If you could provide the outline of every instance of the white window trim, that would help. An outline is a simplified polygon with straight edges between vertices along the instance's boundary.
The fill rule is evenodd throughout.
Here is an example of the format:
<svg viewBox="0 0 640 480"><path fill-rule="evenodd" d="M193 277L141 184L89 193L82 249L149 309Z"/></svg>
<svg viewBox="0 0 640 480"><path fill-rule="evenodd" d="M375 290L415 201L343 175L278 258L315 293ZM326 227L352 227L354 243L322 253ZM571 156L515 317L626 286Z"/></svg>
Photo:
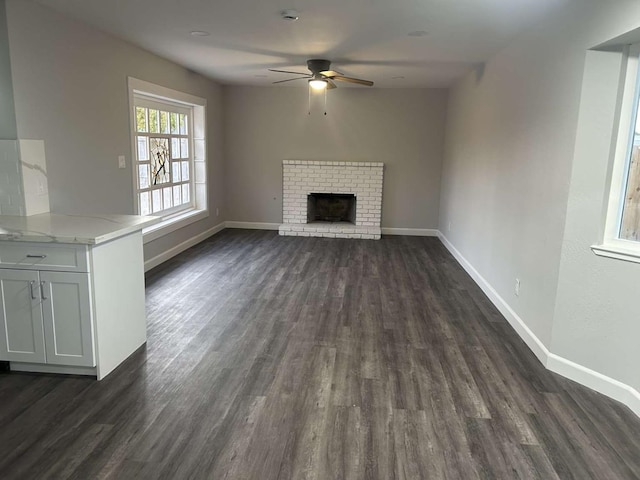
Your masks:
<svg viewBox="0 0 640 480"><path fill-rule="evenodd" d="M187 115L189 129L194 122L193 107L184 107L179 104L160 101L147 95L138 95L134 92L134 99L135 107L140 107L157 110L162 108L175 113ZM189 202L185 204L180 204L153 214L167 219L172 218L175 214L182 213L196 208L195 193L190 196ZM195 192L195 184L193 171L195 167L193 152L194 147L193 134L187 135L189 142L189 168L191 172L187 181L190 186L190 192ZM141 135L148 140L153 137L159 137L169 139L169 147L173 155L173 151L171 139L175 138L173 134L169 134L146 132L139 133L134 130L131 135L137 136L139 140ZM167 187L172 187L176 185L173 181L173 175L171 176L172 181L168 183L162 183L158 186L154 186L151 180L151 172L150 170L149 185L146 191L151 192L157 189L161 190ZM138 188L138 181L134 179L134 183L136 190L136 212L141 215L139 200L140 201L139 195L142 189ZM169 170L173 171L172 167L174 159L172 155L169 161ZM134 169L134 175L139 179L138 174ZM150 144L147 140L147 148L150 149ZM184 135L178 135L179 138L184 138ZM180 185L184 182L176 182ZM177 159L180 163L183 160Z"/></svg>
<svg viewBox="0 0 640 480"><path fill-rule="evenodd" d="M609 195L606 211L606 218L602 241L599 245L594 245L590 248L596 255L631 262L640 263L640 242L621 239L619 238L628 177L629 165L634 135L635 123L640 95L639 71L640 63L640 43L625 47L623 54L623 67L621 71L621 89L618 102L618 121L612 171L611 175Z"/></svg>
<svg viewBox="0 0 640 480"><path fill-rule="evenodd" d="M175 103L182 103L194 109L193 115L194 119L191 126L193 130L193 143L192 147L194 168L192 174L194 178L194 190L192 194L195 201L195 207L165 216L160 223L143 229L143 240L145 244L179 229L208 217L209 213L207 200L208 196L206 166L207 151L206 132L206 99L175 90L128 76L128 93L129 97L131 149L132 155L131 170L133 190L135 197L136 213L139 214L139 208L137 196L137 175L135 171L136 145L135 137L132 133L135 125L135 106L134 97L136 93L155 98L161 101L169 101Z"/></svg>
<svg viewBox="0 0 640 480"><path fill-rule="evenodd" d="M640 263L640 253L637 248L632 247L627 249L617 245L615 246L604 244L602 245L595 245L591 246L592 251L599 256L631 262ZM627 242L630 243L638 243L636 242Z"/></svg>

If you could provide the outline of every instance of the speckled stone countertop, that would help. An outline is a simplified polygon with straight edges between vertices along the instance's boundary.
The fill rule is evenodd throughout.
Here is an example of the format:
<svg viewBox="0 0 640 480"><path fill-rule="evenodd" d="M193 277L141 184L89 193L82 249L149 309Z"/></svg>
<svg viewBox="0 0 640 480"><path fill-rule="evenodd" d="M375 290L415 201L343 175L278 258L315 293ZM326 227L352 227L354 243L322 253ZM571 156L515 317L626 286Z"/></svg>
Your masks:
<svg viewBox="0 0 640 480"><path fill-rule="evenodd" d="M103 243L134 232L160 222L160 217L147 216L98 214L94 215L73 215L49 213L30 216L0 216L0 241L48 242L52 243L95 244Z"/></svg>

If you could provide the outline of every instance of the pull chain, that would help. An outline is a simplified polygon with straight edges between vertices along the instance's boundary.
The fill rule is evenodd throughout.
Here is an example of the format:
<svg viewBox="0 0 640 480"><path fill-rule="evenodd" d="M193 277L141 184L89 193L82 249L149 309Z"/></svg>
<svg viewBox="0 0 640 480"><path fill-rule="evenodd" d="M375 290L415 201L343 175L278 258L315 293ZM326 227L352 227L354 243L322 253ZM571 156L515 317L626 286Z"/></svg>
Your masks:
<svg viewBox="0 0 640 480"><path fill-rule="evenodd" d="M326 117L327 113L327 88L325 88L324 91L324 114Z"/></svg>
<svg viewBox="0 0 640 480"><path fill-rule="evenodd" d="M312 114L311 113L311 88L308 87L308 115Z"/></svg>

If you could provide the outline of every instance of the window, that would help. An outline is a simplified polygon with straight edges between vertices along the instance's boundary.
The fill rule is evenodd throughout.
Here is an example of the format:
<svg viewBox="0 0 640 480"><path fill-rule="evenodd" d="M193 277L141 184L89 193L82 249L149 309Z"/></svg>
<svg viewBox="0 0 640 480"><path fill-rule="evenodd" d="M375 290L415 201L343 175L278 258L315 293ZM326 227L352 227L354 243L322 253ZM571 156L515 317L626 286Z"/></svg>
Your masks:
<svg viewBox="0 0 640 480"><path fill-rule="evenodd" d="M626 46L623 54L625 67L621 73L621 88L618 101L618 115L619 121L614 153L608 206L602 245L592 246L595 254L629 261L640 262L640 111L639 107L640 97L640 78L639 71L640 45Z"/></svg>
<svg viewBox="0 0 640 480"><path fill-rule="evenodd" d="M626 177L623 187L624 188L621 209L621 216L619 232L619 238L625 240L637 242L640 241L640 110L638 107L638 95L636 94L634 101L635 112L632 133L629 135L630 139L624 172Z"/></svg>
<svg viewBox="0 0 640 480"><path fill-rule="evenodd" d="M137 181L136 188L140 215L166 215L194 207L194 202L192 197L193 187L193 169L192 152L193 138L190 127L192 123L192 110L172 103L155 101L136 93L134 97L136 119L135 130L135 144Z"/></svg>
<svg viewBox="0 0 640 480"><path fill-rule="evenodd" d="M132 174L135 196L135 211L141 215L153 215L163 217L162 222L143 231L145 241L149 241L208 216L207 203L205 116L206 103L204 99L129 77L129 93L131 116L131 128L133 168Z"/></svg>

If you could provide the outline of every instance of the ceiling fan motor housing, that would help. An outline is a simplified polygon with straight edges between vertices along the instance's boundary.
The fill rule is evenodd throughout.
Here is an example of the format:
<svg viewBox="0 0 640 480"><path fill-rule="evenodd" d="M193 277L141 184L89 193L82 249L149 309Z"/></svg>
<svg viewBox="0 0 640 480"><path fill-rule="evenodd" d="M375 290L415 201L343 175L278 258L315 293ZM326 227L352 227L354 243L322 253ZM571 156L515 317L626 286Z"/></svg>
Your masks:
<svg viewBox="0 0 640 480"><path fill-rule="evenodd" d="M313 73L317 73L330 70L331 61L324 59L311 59L307 61L307 65L309 70Z"/></svg>

